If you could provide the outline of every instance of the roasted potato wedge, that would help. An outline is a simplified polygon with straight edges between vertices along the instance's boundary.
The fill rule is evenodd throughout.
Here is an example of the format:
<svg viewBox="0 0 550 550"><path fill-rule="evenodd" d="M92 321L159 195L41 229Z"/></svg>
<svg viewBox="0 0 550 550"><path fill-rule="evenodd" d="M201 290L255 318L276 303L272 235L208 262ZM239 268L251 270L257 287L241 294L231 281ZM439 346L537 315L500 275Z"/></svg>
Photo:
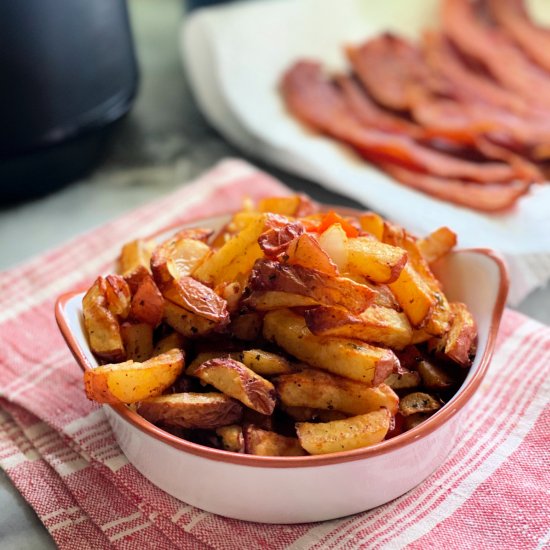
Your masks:
<svg viewBox="0 0 550 550"><path fill-rule="evenodd" d="M431 395L423 392L414 392L408 394L399 401L399 412L406 417L413 414L420 413L431 413L441 408L441 403Z"/></svg>
<svg viewBox="0 0 550 550"><path fill-rule="evenodd" d="M331 336L337 336L357 339L375 344L380 344L397 350L402 349L411 343L412 329L407 317L403 314L390 308L375 306L367 307L361 314L353 315L341 308L320 306L306 311L303 316L309 329L314 335Z"/></svg>
<svg viewBox="0 0 550 550"><path fill-rule="evenodd" d="M177 332L172 332L158 341L154 347L152 355L159 355L165 353L174 348L179 349L184 349L185 345L185 339L182 335Z"/></svg>
<svg viewBox="0 0 550 550"><path fill-rule="evenodd" d="M245 446L245 452L248 454L262 456L302 456L307 454L300 444L298 438L284 436L271 431L264 430L253 425L248 425L243 430Z"/></svg>
<svg viewBox="0 0 550 550"><path fill-rule="evenodd" d="M466 367L471 365L475 350L477 339L477 329L475 321L465 304L456 302L450 304L453 318L449 332L439 339L430 340L429 347L432 351L442 353L449 358L460 365Z"/></svg>
<svg viewBox="0 0 550 550"><path fill-rule="evenodd" d="M249 282L250 288L255 291L280 291L309 297L318 304L339 306L347 309L353 313L358 313L362 311L373 301L374 293L370 288L356 283L347 278L329 276L322 272L296 265L286 265L272 260L262 259L255 263Z"/></svg>
<svg viewBox="0 0 550 550"><path fill-rule="evenodd" d="M419 373L415 371L404 371L406 372L393 373L389 375L386 379L384 383L389 386L392 390L396 390L409 389L418 387L421 381Z"/></svg>
<svg viewBox="0 0 550 550"><path fill-rule="evenodd" d="M244 453L245 449L243 430L241 426L237 424L231 424L233 425L223 426L216 429L216 433L220 438L222 443L223 449L231 452Z"/></svg>
<svg viewBox="0 0 550 550"><path fill-rule="evenodd" d="M447 227L444 226L436 230L425 237L417 241L417 247L424 259L430 264L436 261L447 254L456 246L457 240L457 235Z"/></svg>
<svg viewBox="0 0 550 550"><path fill-rule="evenodd" d="M280 375L273 381L279 398L284 405L294 407L307 407L315 409L332 409L353 415L362 414L385 407L394 415L397 411L399 399L389 386L383 384L373 387L366 384L315 369L307 369L296 373Z"/></svg>
<svg viewBox="0 0 550 550"><path fill-rule="evenodd" d="M124 344L126 352L126 357L137 362L143 362L150 358L153 354L153 327L146 323L131 323L125 322L120 326L121 334Z"/></svg>
<svg viewBox="0 0 550 550"><path fill-rule="evenodd" d="M119 361L124 360L126 356L119 323L115 315L109 310L105 293L105 281L103 277L98 277L92 286L85 295L82 302L84 325L89 340L90 348L94 354L103 359L113 361Z"/></svg>
<svg viewBox="0 0 550 550"><path fill-rule="evenodd" d="M189 338L197 338L208 334L218 328L218 323L195 314L169 301L165 301L163 311L163 318L166 323L183 336Z"/></svg>
<svg viewBox="0 0 550 550"><path fill-rule="evenodd" d="M338 268L325 251L321 247L318 240L311 234L305 233L298 238L292 241L286 250L286 256L283 257L283 261L291 265L299 265L306 268L313 269L334 277L339 276Z"/></svg>
<svg viewBox="0 0 550 550"><path fill-rule="evenodd" d="M423 385L428 389L435 390L442 390L447 389L455 385L457 381L449 375L449 373L441 367L428 360L423 360L419 362L417 367L418 373L422 380Z"/></svg>
<svg viewBox="0 0 550 550"><path fill-rule="evenodd" d="M361 228L369 233L378 240L380 241L383 239L384 231L384 219L379 215L373 212L367 212L359 216L359 220Z"/></svg>
<svg viewBox="0 0 550 550"><path fill-rule="evenodd" d="M213 386L227 395L233 397L252 409L262 414L271 414L275 406L275 391L272 383L257 374L242 363L227 357L209 359L192 370L188 369L187 373L198 378L204 382Z"/></svg>
<svg viewBox="0 0 550 550"><path fill-rule="evenodd" d="M201 393L185 392L159 396L142 401L137 408L137 412L153 424L159 422L190 429L214 429L233 424L241 419L243 407L240 403L224 394L215 392Z"/></svg>
<svg viewBox="0 0 550 550"><path fill-rule="evenodd" d="M288 406L281 402L280 405L281 410L294 420L300 422L314 421L327 422L335 420L338 420L349 417L351 415L332 409L317 409L309 407L293 406Z"/></svg>
<svg viewBox="0 0 550 550"><path fill-rule="evenodd" d="M137 239L125 244L122 248L118 263L118 272L122 275L126 275L132 272L139 266L143 267L148 270L150 269L150 261L152 253L156 245L154 240Z"/></svg>
<svg viewBox="0 0 550 550"><path fill-rule="evenodd" d="M295 216L297 213L301 203L301 199L299 195L293 195L286 197L271 197L260 200L258 204L258 211L265 213L274 213L286 216Z"/></svg>
<svg viewBox="0 0 550 550"><path fill-rule="evenodd" d="M366 277L370 280L376 283L390 283L396 281L407 261L407 252L403 249L397 246L392 246L368 237L359 237L348 240L348 270L352 272L356 272Z"/></svg>
<svg viewBox="0 0 550 550"><path fill-rule="evenodd" d="M121 275L109 275L103 280L104 284L102 288L106 299L108 309L115 315L123 319L127 318L130 312L131 302L131 294L130 287Z"/></svg>
<svg viewBox="0 0 550 550"><path fill-rule="evenodd" d="M159 290L150 273L142 266L138 266L130 273L124 277L130 288L132 294L132 298L130 312L130 317L137 322L142 322L147 323L155 327L161 322L164 308L164 300Z"/></svg>
<svg viewBox="0 0 550 550"><path fill-rule="evenodd" d="M259 349L251 349L241 352L239 360L249 368L258 374L265 376L270 376L294 372L288 360L280 355Z"/></svg>
<svg viewBox="0 0 550 550"><path fill-rule="evenodd" d="M273 342L298 359L311 365L348 378L369 384L377 384L386 379L388 375L396 369L398 361L394 353L390 349L376 347L357 340L338 337L318 336L313 335L308 329L304 318L288 310L279 310L268 312L264 318L263 333L265 338Z"/></svg>
<svg viewBox="0 0 550 550"><path fill-rule="evenodd" d="M168 387L172 385L183 369L184 363L184 356L181 350L171 350L171 351L148 360L142 363L138 363L131 360L116 364L106 364L84 372L85 391L88 398L97 402L114 404L123 403L129 404L162 394Z"/></svg>
<svg viewBox="0 0 550 550"><path fill-rule="evenodd" d="M266 227L267 216L263 214L251 215L250 222L241 231L231 238L217 250L210 253L192 272L192 276L204 283L216 286L224 282L231 282L240 274L251 270L256 260L262 257L263 253L257 241Z"/></svg>
<svg viewBox="0 0 550 550"><path fill-rule="evenodd" d="M268 311L286 308L314 306L319 305L316 301L310 297L288 292L276 291L255 291L248 296L244 302L247 307L260 311Z"/></svg>
<svg viewBox="0 0 550 550"><path fill-rule="evenodd" d="M385 408L375 411L345 419L322 423L296 423L296 430L301 446L312 455L325 454L351 450L370 446L382 441L390 428L391 415Z"/></svg>
<svg viewBox="0 0 550 550"><path fill-rule="evenodd" d="M229 333L239 340L249 341L253 341L257 339L261 332L262 324L262 317L256 312L249 312L233 317L227 329Z"/></svg>

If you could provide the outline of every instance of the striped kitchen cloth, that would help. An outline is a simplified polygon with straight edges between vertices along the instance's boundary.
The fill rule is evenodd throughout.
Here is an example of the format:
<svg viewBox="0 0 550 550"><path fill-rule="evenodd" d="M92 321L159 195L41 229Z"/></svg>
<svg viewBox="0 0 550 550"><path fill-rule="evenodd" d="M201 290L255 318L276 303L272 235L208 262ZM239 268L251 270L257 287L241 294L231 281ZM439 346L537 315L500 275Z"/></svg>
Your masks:
<svg viewBox="0 0 550 550"><path fill-rule="evenodd" d="M84 397L81 372L58 332L52 311L57 295L90 283L97 273L107 270L124 242L135 237L151 234L165 226L239 209L245 196L253 198L290 192L282 184L240 160L228 160L176 192L0 275L0 465L36 512L60 548L77 549L128 548L255 549L396 548L524 549L547 548L550 544L550 329L508 309L502 322L493 362L463 421L461 442L437 471L422 484L391 503L358 515L320 523L293 525L262 525L224 518L189 506L155 487L130 465L118 447L102 410Z"/></svg>

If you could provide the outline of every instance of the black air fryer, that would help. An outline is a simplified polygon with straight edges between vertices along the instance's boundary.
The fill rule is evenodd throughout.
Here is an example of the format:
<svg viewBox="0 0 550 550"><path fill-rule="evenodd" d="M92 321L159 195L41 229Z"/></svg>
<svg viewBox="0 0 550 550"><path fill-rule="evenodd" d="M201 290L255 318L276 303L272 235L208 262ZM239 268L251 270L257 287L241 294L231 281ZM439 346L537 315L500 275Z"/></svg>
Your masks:
<svg viewBox="0 0 550 550"><path fill-rule="evenodd" d="M5 0L0 2L0 205L44 194L86 173L96 161L114 124L129 110L137 89L137 69L125 0Z"/></svg>

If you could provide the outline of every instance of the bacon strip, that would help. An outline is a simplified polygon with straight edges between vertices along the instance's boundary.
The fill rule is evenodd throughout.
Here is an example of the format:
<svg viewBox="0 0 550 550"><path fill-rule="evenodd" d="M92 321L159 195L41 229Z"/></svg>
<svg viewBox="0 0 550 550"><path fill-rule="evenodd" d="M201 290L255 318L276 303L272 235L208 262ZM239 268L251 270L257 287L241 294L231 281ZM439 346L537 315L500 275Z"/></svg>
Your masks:
<svg viewBox="0 0 550 550"><path fill-rule="evenodd" d="M491 28L484 24L475 14L472 2L468 0L444 0L442 12L443 27L446 34L461 51L484 65L494 77L509 89L515 91L527 99L538 105L550 106L550 81L539 67L531 63L519 49L497 28Z"/></svg>
<svg viewBox="0 0 550 550"><path fill-rule="evenodd" d="M298 118L317 129L354 147L367 158L394 162L413 170L428 172L440 177L453 178L462 178L480 182L501 182L514 180L519 176L514 169L506 164L494 162L481 164L463 160L430 149L416 143L407 136L391 134L365 128L359 122L343 100L337 88L324 78L319 64L312 62L298 62L285 73L282 83L282 94L290 111Z"/></svg>
<svg viewBox="0 0 550 550"><path fill-rule="evenodd" d="M517 42L527 55L545 70L550 72L550 32L535 25L529 17L525 6L523 0L488 0L488 4L490 9L491 14L497 22L514 41Z"/></svg>
<svg viewBox="0 0 550 550"><path fill-rule="evenodd" d="M417 48L405 40L390 33L385 33L378 37L369 40L356 48L350 47L346 52L349 60L355 72L362 83L375 100L382 105L394 110L408 110L414 98L414 92L419 82L426 79L428 75L427 68Z"/></svg>
<svg viewBox="0 0 550 550"><path fill-rule="evenodd" d="M390 133L404 134L412 138L420 138L425 137L425 133L422 127L378 106L369 96L363 88L356 81L353 77L345 75L336 75L335 81L342 94L344 100L350 109L361 123L369 127Z"/></svg>
<svg viewBox="0 0 550 550"><path fill-rule="evenodd" d="M412 171L394 164L380 164L383 169L399 181L413 188L437 198L474 209L489 212L497 212L511 208L520 197L528 192L530 185L527 181L516 181L505 184L481 184L473 182L466 182L462 180L441 178L430 175Z"/></svg>

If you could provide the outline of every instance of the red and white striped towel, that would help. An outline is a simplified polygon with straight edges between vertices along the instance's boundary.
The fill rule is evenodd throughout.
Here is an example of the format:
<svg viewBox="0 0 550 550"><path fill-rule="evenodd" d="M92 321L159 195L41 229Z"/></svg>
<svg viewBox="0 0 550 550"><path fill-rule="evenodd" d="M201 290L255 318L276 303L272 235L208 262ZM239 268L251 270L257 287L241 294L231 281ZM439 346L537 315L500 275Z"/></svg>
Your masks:
<svg viewBox="0 0 550 550"><path fill-rule="evenodd" d="M0 465L27 501L31 504L60 548L88 549L115 548L315 549L336 548L497 548L538 549L550 546L550 329L509 310L505 313L492 366L464 421L461 442L441 468L417 488L389 504L358 515L322 523L287 526L253 524L216 516L182 503L158 489L138 473L119 450L101 408L85 400L81 372L65 345L54 322L53 307L57 295L90 282L97 273L106 270L122 244L130 237L150 234L167 225L238 209L245 195L253 198L289 192L287 188L241 161L229 160L177 192L14 269L0 274Z"/></svg>

